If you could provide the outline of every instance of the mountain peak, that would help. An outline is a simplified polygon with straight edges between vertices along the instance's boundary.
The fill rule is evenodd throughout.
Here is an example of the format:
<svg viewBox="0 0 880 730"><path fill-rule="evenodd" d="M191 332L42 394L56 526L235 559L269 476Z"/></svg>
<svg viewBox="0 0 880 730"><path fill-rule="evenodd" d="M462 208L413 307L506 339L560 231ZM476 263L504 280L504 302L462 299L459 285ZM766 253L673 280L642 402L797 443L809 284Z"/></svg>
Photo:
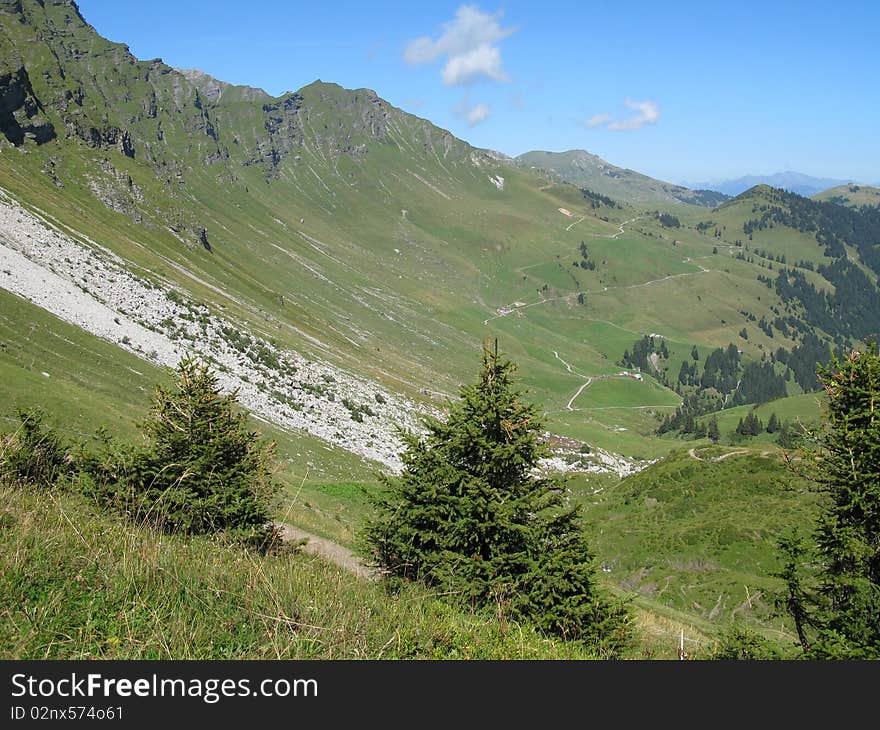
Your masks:
<svg viewBox="0 0 880 730"><path fill-rule="evenodd" d="M175 68L175 70L196 87L205 99L212 102L219 102L223 95L234 90L237 100L246 100L251 101L271 98L269 94L261 88L244 85L237 85L217 79L204 71L197 69L185 69ZM161 62L161 58L156 60Z"/></svg>

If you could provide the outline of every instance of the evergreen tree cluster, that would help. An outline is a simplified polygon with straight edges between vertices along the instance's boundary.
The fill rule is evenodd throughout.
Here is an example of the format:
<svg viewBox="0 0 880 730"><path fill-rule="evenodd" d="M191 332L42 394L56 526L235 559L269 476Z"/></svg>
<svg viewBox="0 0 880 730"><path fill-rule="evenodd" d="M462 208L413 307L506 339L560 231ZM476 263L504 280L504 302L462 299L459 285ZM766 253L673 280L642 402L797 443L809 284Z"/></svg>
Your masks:
<svg viewBox="0 0 880 730"><path fill-rule="evenodd" d="M725 348L717 348L708 355L705 361L702 375L699 380L700 388L705 389L713 388L723 394L729 394L736 388L741 358L741 354L736 346L731 343Z"/></svg>
<svg viewBox="0 0 880 730"><path fill-rule="evenodd" d="M641 339L636 341L632 348L632 352L625 350L619 364L627 368L640 370L644 372L656 372L650 362L650 356L656 353L664 361L669 359L669 352L664 338L645 335Z"/></svg>
<svg viewBox="0 0 880 730"><path fill-rule="evenodd" d="M655 211L655 216L660 223L665 227L670 228L679 228L681 224L678 218L670 213Z"/></svg>
<svg viewBox="0 0 880 730"><path fill-rule="evenodd" d="M799 301L803 307L805 320L813 328L820 328L832 337L843 338L863 338L880 332L880 294L874 281L870 280L858 266L844 259L838 259L830 264L819 266L819 272L835 286L834 293L819 289L800 271L790 268L780 272L775 281L776 292L785 303Z"/></svg>
<svg viewBox="0 0 880 730"><path fill-rule="evenodd" d="M820 384L817 374L817 366L825 366L830 362L831 352L828 344L824 342L814 333L809 332L804 335L802 342L789 351L779 347L773 355L774 359L786 365L791 371L796 382L807 392L814 391L820 388Z"/></svg>
<svg viewBox="0 0 880 730"><path fill-rule="evenodd" d="M581 241L579 248L579 252L581 257L580 261L574 261L572 265L579 266L586 270L595 270L596 266L595 262L589 259L589 251L585 242Z"/></svg>
<svg viewBox="0 0 880 730"><path fill-rule="evenodd" d="M826 201L814 201L808 198L781 190L761 190L760 195L771 202L755 207L762 214L757 218L746 221L743 226L744 233L751 234L755 231L772 228L777 225L790 227L804 233L814 233L818 243L825 246L825 255L832 258L846 258L844 243L855 247L864 263L880 275L880 253L875 245L880 239L880 208L873 206L848 207Z"/></svg>
<svg viewBox="0 0 880 730"><path fill-rule="evenodd" d="M590 202L592 208L596 209L603 205L607 207L614 208L620 207L618 203L613 199L609 197L585 188L581 188L581 192L584 198Z"/></svg>
<svg viewBox="0 0 880 730"><path fill-rule="evenodd" d="M787 392L784 376L777 373L772 363L768 362L749 362L744 366L739 383L729 402L730 406L735 406L753 403L759 404L786 396Z"/></svg>
<svg viewBox="0 0 880 730"><path fill-rule="evenodd" d="M788 395L787 384L791 377L790 371L778 372L774 355L768 362L745 362L735 345L730 344L725 348L717 348L706 356L701 372L698 349L693 346L690 360L685 360L681 363L674 388L682 397L682 402L675 412L664 417L657 430L658 435L674 432L699 438L708 435L706 422L700 420L701 416L726 408L749 404L760 404ZM783 351L783 362L791 360L789 353Z"/></svg>
<svg viewBox="0 0 880 730"><path fill-rule="evenodd" d="M735 431L737 435L748 437L756 436L760 434L764 431L764 425L754 412L750 411L745 417L740 419Z"/></svg>
<svg viewBox="0 0 880 730"><path fill-rule="evenodd" d="M700 390L684 395L682 403L671 415L665 415L656 431L658 435L675 432L682 435L691 434L697 438L708 435L705 425L698 421L699 416L718 411L723 405L721 397L715 391L704 391Z"/></svg>

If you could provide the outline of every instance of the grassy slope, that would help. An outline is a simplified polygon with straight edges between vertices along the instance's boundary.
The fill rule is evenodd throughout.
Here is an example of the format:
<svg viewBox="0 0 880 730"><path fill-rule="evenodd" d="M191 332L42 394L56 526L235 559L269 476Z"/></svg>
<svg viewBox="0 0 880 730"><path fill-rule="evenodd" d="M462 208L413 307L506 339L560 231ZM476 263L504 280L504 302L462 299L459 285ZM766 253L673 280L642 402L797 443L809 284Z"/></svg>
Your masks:
<svg viewBox="0 0 880 730"><path fill-rule="evenodd" d="M812 200L837 202L850 206L871 205L875 206L880 205L880 188L864 185L841 185L824 191L811 196Z"/></svg>
<svg viewBox="0 0 880 730"><path fill-rule="evenodd" d="M791 474L774 453L764 457L758 449L715 462L710 460L730 450L711 446L695 452L703 461L694 460L685 450L678 451L639 474L595 492L595 484L572 485L574 494L585 506L587 522L597 551L613 582L642 595L647 602L694 615L711 625L723 624L735 616L769 631L780 629L779 619L773 616L770 592L781 586L770 574L777 567L774 541L783 529L796 526L806 529L812 524L814 496L800 479ZM786 625L783 634L787 636L791 627Z"/></svg>
<svg viewBox="0 0 880 730"><path fill-rule="evenodd" d="M394 597L377 584L359 579L306 554L260 558L231 545L205 538L185 539L127 525L97 514L76 495L35 493L0 485L0 557L5 565L0 580L0 653L3 659L358 659L362 658L545 659L589 658L581 649L539 636L526 627L487 621L486 617L457 612L414 586Z"/></svg>

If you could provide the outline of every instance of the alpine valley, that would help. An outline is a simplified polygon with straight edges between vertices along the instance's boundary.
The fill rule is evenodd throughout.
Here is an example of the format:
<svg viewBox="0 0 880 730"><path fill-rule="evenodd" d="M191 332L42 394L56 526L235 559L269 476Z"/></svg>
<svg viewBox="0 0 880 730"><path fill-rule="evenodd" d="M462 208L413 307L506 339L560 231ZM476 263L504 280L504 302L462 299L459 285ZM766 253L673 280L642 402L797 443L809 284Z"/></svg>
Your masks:
<svg viewBox="0 0 880 730"><path fill-rule="evenodd" d="M604 584L636 606L640 656L674 656L683 630L696 654L708 652L721 627L738 618L773 640L793 641L794 626L774 613L772 593L780 587L774 540L781 531L813 520L815 496L784 459L800 431L820 418L823 399L815 368L880 330L880 194L868 186L842 185L809 198L761 184L734 196L685 188L612 165L587 152L506 154L474 147L428 121L390 105L374 89L348 89L321 80L280 96L133 56L128 47L102 38L70 0L0 0L0 416L13 425L16 407L40 407L60 433L88 438L102 427L135 439L155 383L169 383L170 369L188 353L209 364L263 434L277 443L285 488L281 520L325 559L344 564L384 474L401 471L401 428L421 433L425 417L443 418L462 383L471 382L483 343L495 340L516 364L518 381L545 415L548 452L541 469L566 475L566 498L581 505ZM380 591L314 558L303 570L339 572L317 579L386 610ZM2 529L34 512L37 498L7 495ZM366 628L364 643L339 644L336 656L378 655ZM35 635L5 656L36 656L47 639ZM58 544L75 541L63 520L44 517ZM181 565L213 558L171 541ZM133 656L100 643L92 655ZM95 535L105 529L92 513L81 513Z"/></svg>

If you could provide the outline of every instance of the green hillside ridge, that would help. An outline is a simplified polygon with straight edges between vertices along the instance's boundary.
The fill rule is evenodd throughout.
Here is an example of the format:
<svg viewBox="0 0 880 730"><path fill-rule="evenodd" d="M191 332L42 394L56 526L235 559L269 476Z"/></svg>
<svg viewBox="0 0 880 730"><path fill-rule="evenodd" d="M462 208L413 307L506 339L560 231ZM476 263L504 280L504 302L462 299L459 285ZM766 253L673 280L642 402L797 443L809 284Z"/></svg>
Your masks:
<svg viewBox="0 0 880 730"><path fill-rule="evenodd" d="M864 185L848 184L833 187L810 196L812 200L830 202L853 207L863 205L880 206L880 188Z"/></svg>
<svg viewBox="0 0 880 730"><path fill-rule="evenodd" d="M585 505L586 525L608 576L623 588L637 592L656 603L699 616L711 624L720 625L737 618L760 628L773 630L779 638L792 639L793 626L787 625L780 636L780 623L773 610L772 592L781 589L781 583L769 575L778 568L775 541L781 531L794 527L808 529L813 517L814 494L786 468L775 452L702 446L692 450L678 450L648 469L597 492L587 486L572 485L573 494Z"/></svg>
<svg viewBox="0 0 880 730"><path fill-rule="evenodd" d="M522 167L542 172L557 180L573 184L613 198L635 204L690 204L714 208L730 196L707 190L695 190L655 179L630 169L620 168L609 163L597 156L582 150L571 150L563 152L530 151L517 156L514 161Z"/></svg>

